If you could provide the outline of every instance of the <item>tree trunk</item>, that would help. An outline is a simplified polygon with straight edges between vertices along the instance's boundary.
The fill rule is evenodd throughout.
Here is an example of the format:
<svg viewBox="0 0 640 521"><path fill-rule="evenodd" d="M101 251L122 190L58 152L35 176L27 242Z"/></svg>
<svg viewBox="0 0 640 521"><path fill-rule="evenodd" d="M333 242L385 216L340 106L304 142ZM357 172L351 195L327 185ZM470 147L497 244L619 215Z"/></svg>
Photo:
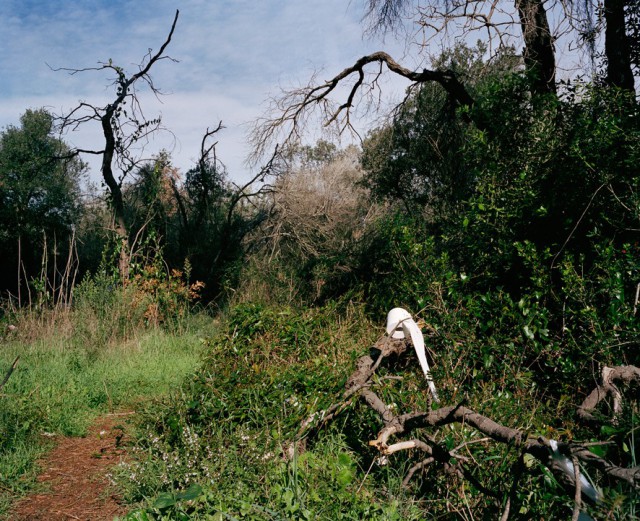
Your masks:
<svg viewBox="0 0 640 521"><path fill-rule="evenodd" d="M540 94L556 93L555 76L555 51L545 8L541 0L516 0L516 4L519 14L523 37L525 45L524 56L525 65L533 80L533 92Z"/></svg>
<svg viewBox="0 0 640 521"><path fill-rule="evenodd" d="M114 214L114 225L116 234L120 243L119 266L119 272L123 282L128 281L129 271L129 264L130 260L129 255L128 229L125 218L125 210L121 187L113 175L112 163L116 145L114 131L111 122L114 110L112 108L107 110L101 119L102 126L105 139L105 147L103 155L101 168L104 181L108 188L110 193L112 206Z"/></svg>
<svg viewBox="0 0 640 521"><path fill-rule="evenodd" d="M629 42L626 33L625 14L624 12L625 0L604 0L604 14L606 23L605 38L605 52L607 60L607 74L606 81L609 86L616 87L634 92L634 80L631 67L630 48Z"/></svg>

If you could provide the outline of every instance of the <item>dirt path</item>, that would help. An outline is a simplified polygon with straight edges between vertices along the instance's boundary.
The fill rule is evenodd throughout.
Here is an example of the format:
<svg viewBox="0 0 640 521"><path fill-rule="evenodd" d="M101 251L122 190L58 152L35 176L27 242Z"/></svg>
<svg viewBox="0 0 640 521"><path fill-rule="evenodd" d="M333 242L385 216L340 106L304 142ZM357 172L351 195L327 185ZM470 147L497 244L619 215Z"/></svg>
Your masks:
<svg viewBox="0 0 640 521"><path fill-rule="evenodd" d="M122 515L127 511L112 494L106 475L109 469L125 457L125 451L121 444L124 433L123 428L128 418L132 413L117 413L100 417L90 429L88 435L83 438L62 438L55 449L39 463L43 471L37 479L47 487L46 492L30 495L20 501L14 506L10 519L18 521L66 521L73 520L92 521L113 520L115 516Z"/></svg>

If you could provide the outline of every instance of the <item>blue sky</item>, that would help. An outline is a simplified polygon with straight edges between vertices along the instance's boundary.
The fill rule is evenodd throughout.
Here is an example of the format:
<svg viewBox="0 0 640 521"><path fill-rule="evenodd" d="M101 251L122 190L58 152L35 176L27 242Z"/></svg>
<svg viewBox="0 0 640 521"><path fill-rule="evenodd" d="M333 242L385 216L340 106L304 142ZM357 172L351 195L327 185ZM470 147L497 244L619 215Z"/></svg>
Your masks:
<svg viewBox="0 0 640 521"><path fill-rule="evenodd" d="M137 1L117 0L3 0L0 4L0 16L3 42L0 57L0 127L19 124L19 117L28 108L45 107L58 114L70 109L80 100L99 105L109 99L108 77L92 72L71 76L63 71L54 72L50 67L84 68L110 60L133 72L149 48L158 49L166 37L176 9L180 8L180 19L167 53L179 62L162 61L151 70L156 85L168 94L158 102L153 96L142 94L144 107L149 118L161 114L165 126L173 132L175 140L168 134L158 137L144 153L148 156L164 147L170 150L176 166L185 172L196 157L203 131L222 120L226 128L219 136L218 155L227 165L233 179L241 180L247 176L243 161L249 151L245 141L248 124L264 112L266 98L277 94L280 89L304 84L315 71L321 71L319 77L326 80L363 55L381 49L402 49L399 44L363 38L363 0L234 0ZM98 146L100 139L99 128L86 128L80 132L65 136L67 142L84 147Z"/></svg>

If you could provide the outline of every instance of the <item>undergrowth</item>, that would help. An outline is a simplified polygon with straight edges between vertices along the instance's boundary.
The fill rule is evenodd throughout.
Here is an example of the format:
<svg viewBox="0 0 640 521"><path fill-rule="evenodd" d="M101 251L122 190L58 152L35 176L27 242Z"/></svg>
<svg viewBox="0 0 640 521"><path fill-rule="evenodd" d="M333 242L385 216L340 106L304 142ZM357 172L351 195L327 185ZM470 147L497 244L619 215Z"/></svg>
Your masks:
<svg viewBox="0 0 640 521"><path fill-rule="evenodd" d="M384 314L368 314L365 306L331 300L322 307L296 307L242 303L228 310L219 333L207 341L207 355L201 368L170 397L149 407L143 415L135 448L136 459L117 468L112 476L129 501L140 504L126 520L213 519L353 519L496 518L510 494L512 472L521 453L513 447L497 444L465 425L449 425L416 434L428 437L430 444L449 450L463 447L469 472L464 478L434 462L415 475L406 487L402 483L408 469L420 461L419 453L401 452L384 459L369 445L383 425L363 401L356 401L312 436L300 438L302 426L317 419L330 406L338 401L356 362L383 332ZM600 363L622 363L608 334L629 335L636 323L613 332L578 329L582 318L566 314L565 338L547 330L548 312L535 292L537 281L532 277L532 289L518 299L499 288L473 292L459 274L439 270L443 267L424 243L433 271L425 291L399 281L395 291L409 302L423 298L423 329L434 362L433 375L444 404L460 403L508 427L521 429L530 435L562 440L609 441L601 453L617 464L627 466L635 455L636 414L630 411L628 420L607 431L594 431L579 425L573 414L596 376L589 366L595 359L583 360L573 355L595 336L607 347L597 354ZM541 462L525 457L526 469L516 492L519 515L522 519L558 519L570 516L573 499ZM427 387L411 354L380 370L374 390L394 412L429 411ZM636 504L635 494L612 482L600 509L616 519L628 519ZM574 280L570 291L578 291L580 281ZM407 262L421 262L415 253Z"/></svg>
<svg viewBox="0 0 640 521"><path fill-rule="evenodd" d="M152 301L142 292L127 288L109 286L97 277L86 279L76 290L76 303L73 308L7 309L4 317L0 342L0 369L4 376L17 356L20 361L0 393L0 516L8 509L11 502L33 488L38 470L36 460L49 449L59 436L83 436L96 415L137 406L140 402L166 394L197 366L203 346L201 338L213 331L214 323L206 314L173 314L170 321L159 322L156 305L151 321L145 313ZM147 304L134 307L131 302L136 299Z"/></svg>
<svg viewBox="0 0 640 521"><path fill-rule="evenodd" d="M455 518L478 512L491 516L500 510L500 499L488 498L471 484L435 466L416 476L406 488L401 483L409 468L417 462L418 454L395 454L385 461L368 445L382 425L367 406L358 400L314 436L300 440L300 428L338 401L358 356L362 356L383 332L382 324L370 321L362 306L332 303L320 308L285 308L243 303L229 310L222 332L208 341L208 354L202 367L170 397L147 408L142 418L135 447L136 460L120 465L112 476L128 501L141 504L126 520L211 519L421 519L425 516ZM465 380L468 353L453 349L435 353L434 376L447 403L467 399L468 405L504 424L548 435L550 419L557 415L557 403L545 403L529 376L520 373L520 385L512 386L513 379L494 381L478 375ZM475 478L489 488L500 489L517 456L509 447L493 446L465 426L449 426L432 432L433 440L450 449L462 443L470 445L469 454L477 463ZM426 387L412 356L400 360L381 374L377 391L388 406L406 412L428 409ZM569 502L557 500L562 488L534 464L525 480L522 510L533 515L563 512Z"/></svg>
<svg viewBox="0 0 640 521"><path fill-rule="evenodd" d="M209 340L208 354L201 369L173 397L148 408L144 416L136 446L138 459L117 468L113 476L130 501L140 501L143 505L125 519L420 519L420 512L400 486L402 476L393 468L384 469L384 489L378 497L366 482L372 455L366 449L366 424L348 433L337 427L324 431L319 438L306 446L296 442L295 435L302 422L337 399L357 357L383 331L369 322L358 307L333 305L318 309L273 308L243 303L229 311L226 330ZM352 413L347 413L341 423L348 420Z"/></svg>

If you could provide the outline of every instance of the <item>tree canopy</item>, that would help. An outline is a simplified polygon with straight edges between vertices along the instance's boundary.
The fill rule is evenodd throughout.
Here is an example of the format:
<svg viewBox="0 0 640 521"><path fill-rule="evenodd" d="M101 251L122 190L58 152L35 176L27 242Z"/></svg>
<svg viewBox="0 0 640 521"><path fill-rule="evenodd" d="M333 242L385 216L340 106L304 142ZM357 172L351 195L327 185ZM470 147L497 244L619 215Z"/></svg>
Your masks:
<svg viewBox="0 0 640 521"><path fill-rule="evenodd" d="M0 133L0 248L6 253L2 255L3 288L11 288L17 294L19 280L26 275L27 279L35 274L46 242L64 244L72 233L79 219L82 207L80 184L82 177L86 171L86 165L76 158L68 159L69 147L55 135L52 115L43 109L26 111L21 118L20 127L10 126ZM24 270L21 277L19 269ZM25 264L21 268L19 262Z"/></svg>

